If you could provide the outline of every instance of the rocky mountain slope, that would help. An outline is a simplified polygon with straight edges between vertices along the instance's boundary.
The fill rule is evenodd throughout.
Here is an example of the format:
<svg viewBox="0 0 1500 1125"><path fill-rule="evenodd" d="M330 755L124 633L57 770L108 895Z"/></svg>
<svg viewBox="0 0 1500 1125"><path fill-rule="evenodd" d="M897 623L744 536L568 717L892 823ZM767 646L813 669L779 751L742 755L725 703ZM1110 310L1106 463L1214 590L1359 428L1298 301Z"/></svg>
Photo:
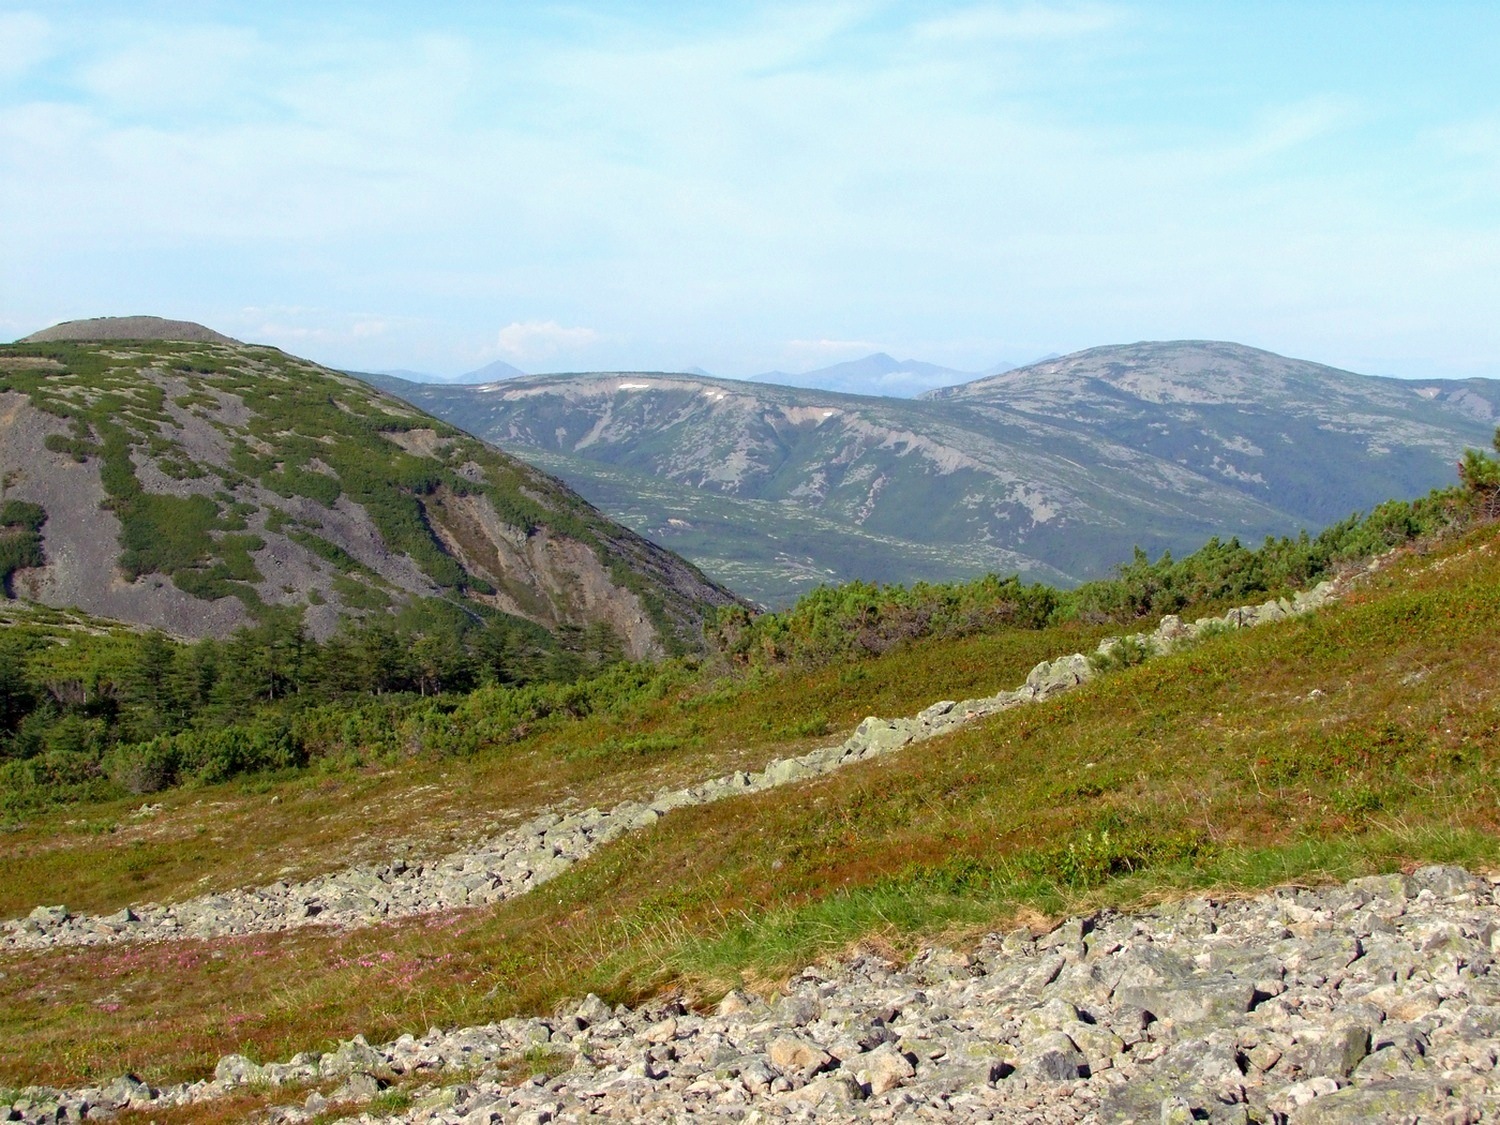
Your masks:
<svg viewBox="0 0 1500 1125"><path fill-rule="evenodd" d="M1500 411L1500 381L1406 381L1361 376L1233 344L1170 342L1095 349L932 393L921 401L867 397L687 375L622 373L535 376L466 387L382 382L387 389L558 474L615 517L694 560L707 572L761 602L784 603L817 582L950 580L996 570L1065 584L1098 575L1139 545L1149 553L1191 550L1213 535L1248 539L1315 529L1394 496L1412 496L1454 481L1454 463L1465 446L1487 447Z"/></svg>
<svg viewBox="0 0 1500 1125"><path fill-rule="evenodd" d="M1494 878L1430 861L1325 886L1288 885L1251 896L1227 887L1122 911L1099 905L1068 917L971 933L960 949L928 942L912 956L896 955L884 941L892 923L872 921L870 941L792 973L758 995L737 986L696 1005L670 991L627 1007L578 989L547 1009L369 1037L344 1030L249 1055L245 1046L209 1059L194 1079L173 1080L112 1069L65 1087L31 1085L0 1097L15 1122L82 1120L129 1110L157 1114L266 1111L266 1120L298 1123L339 1117L420 1122L729 1120L1353 1123L1363 1121L1489 1121L1500 1109L1500 977L1493 962L1500 916ZM1147 634L1104 641L1099 653L1140 645L1154 657L1098 677L1080 654L1036 666L1021 690L959 704L943 701L909 720L868 721L843 745L772 763L752 779L725 778L611 810L559 807L465 857L390 863L301 886L278 885L97 918L73 918L54 905L14 925L6 982L40 1022L58 1008L107 1022L126 1004L158 1003L156 954L179 966L209 964L205 980L234 980L237 960L276 959L327 924L341 927L315 962L358 974L339 995L400 995L423 965L446 968L493 903L541 900L581 869L626 871L667 838L705 828L692 805L748 805L752 790L788 787L839 831L829 800L834 779L882 768L885 782L956 750L955 734L985 735L985 754L1002 754L1001 722L1066 745L1065 723L1100 707L1100 687L1191 679L1195 693L1226 677L1212 650L1242 658L1312 641L1307 668L1287 660L1299 702L1320 710L1312 724L1338 755L1375 752L1390 783L1420 789L1471 751L1426 755L1386 719L1370 743L1330 673L1359 682L1361 698L1440 679L1451 724L1465 708L1495 729L1492 679L1455 675L1495 656L1492 633L1469 629L1446 609L1492 584L1496 543L1492 530L1430 553L1381 562L1300 596L1185 624L1168 616ZM1129 766L1111 780L1095 746L1058 771L1056 748L1038 755L1054 801L1093 800L1134 785L1149 756L1109 740ZM1324 768L1305 754L1243 779L1271 813L1315 809L1294 790ZM61 970L63 958L92 957L98 983L88 992L46 992L24 955ZM1210 742L1235 742L1245 732L1212 729L1224 699L1205 696L1180 720ZM409 964L393 918L408 913L415 884L430 916ZM936 877L925 893L980 893L949 860L928 854ZM1352 805L1323 811L1326 830L1358 839ZM861 813L908 826L916 809L859 802ZM273 989L304 1004L306 981L280 968ZM1170 705L1151 718L1135 713L1136 737L1152 736L1175 715ZM1328 762L1332 797L1353 790L1350 766ZM1107 829L1079 835L1062 856L1110 843ZM212 1008L215 1024L255 1019L236 1002ZM1373 652L1357 623L1401 631ZM1313 829L1299 841L1284 839L1279 862L1318 844ZM1443 840L1426 844L1446 851L1460 841L1460 825L1443 817ZM290 893L317 913L261 910ZM1431 669L1463 630L1462 663ZM135 956L78 947L137 942ZM679 887L653 907L661 913L684 901ZM1494 805L1489 782L1468 815ZM1127 866L1107 872L1124 886L1138 874ZM295 929L279 948L266 931ZM1405 847L1424 846L1405 822Z"/></svg>
<svg viewBox="0 0 1500 1125"><path fill-rule="evenodd" d="M15 570L10 587L22 598L164 629L179 636L223 635L274 607L296 607L313 635L325 638L346 618L405 611L555 629L603 627L633 656L698 644L704 610L734 600L683 560L604 517L558 481L368 385L272 348L239 344L200 326L140 317L60 325L0 351L0 498L40 506L43 564Z"/></svg>
<svg viewBox="0 0 1500 1125"><path fill-rule="evenodd" d="M998 422L1021 415L1071 433L1123 444L1202 476L1231 483L1243 493L1313 525L1324 525L1389 498L1411 496L1452 480L1454 463L1465 444L1484 448L1500 416L1500 380L1413 380L1364 376L1227 342L1182 341L1097 348L926 394L926 398L966 408Z"/></svg>

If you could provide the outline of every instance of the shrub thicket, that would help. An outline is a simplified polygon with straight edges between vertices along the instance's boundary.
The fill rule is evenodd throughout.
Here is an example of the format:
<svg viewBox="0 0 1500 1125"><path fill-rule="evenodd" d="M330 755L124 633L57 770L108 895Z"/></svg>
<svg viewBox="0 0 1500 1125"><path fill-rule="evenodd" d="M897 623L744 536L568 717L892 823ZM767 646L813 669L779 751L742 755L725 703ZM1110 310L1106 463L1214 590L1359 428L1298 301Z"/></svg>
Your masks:
<svg viewBox="0 0 1500 1125"><path fill-rule="evenodd" d="M48 518L42 506L34 503L11 500L0 504L0 592L6 597L13 597L11 580L15 570L41 566L45 562L40 531Z"/></svg>
<svg viewBox="0 0 1500 1125"><path fill-rule="evenodd" d="M1365 515L1355 514L1313 536L1269 538L1257 549L1215 537L1191 555L1176 560L1169 552L1153 561L1138 547L1132 560L1117 567L1111 576L1064 591L991 575L966 583L879 586L860 582L814 590L786 611L755 616L737 606L721 610L710 628L720 650L739 663L816 665L887 650L894 645L924 636L956 636L998 627L1040 628L1073 620L1129 626L1141 620L1196 607L1208 608L1288 594L1333 574L1340 566L1480 518L1495 518L1500 488L1500 461L1470 449L1461 468L1463 487L1437 491L1415 501L1389 501Z"/></svg>

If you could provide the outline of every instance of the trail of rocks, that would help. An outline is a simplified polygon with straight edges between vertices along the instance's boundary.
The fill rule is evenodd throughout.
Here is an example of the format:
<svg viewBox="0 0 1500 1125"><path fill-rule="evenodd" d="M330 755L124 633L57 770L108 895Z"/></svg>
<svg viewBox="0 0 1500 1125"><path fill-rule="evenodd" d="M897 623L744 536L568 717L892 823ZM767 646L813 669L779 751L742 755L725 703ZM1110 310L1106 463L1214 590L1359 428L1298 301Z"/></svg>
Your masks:
<svg viewBox="0 0 1500 1125"><path fill-rule="evenodd" d="M6 921L0 935L0 950L102 945L138 941L209 938L286 930L312 925L352 928L412 916L497 903L530 891L616 838L653 824L669 811L795 783L935 737L981 717L1060 694L1094 677L1094 661L1081 653L1037 665L1019 688L976 700L938 702L911 718L866 718L844 743L773 761L759 772L738 772L660 794L647 803L628 801L607 810L592 808L573 813L546 812L469 850L428 861L401 861L347 869L295 883L283 881L249 890L232 890L172 904L135 905L106 916L73 914L63 905L38 906L24 919ZM1266 624L1310 611L1338 597L1338 586L1326 581L1310 591L1187 624L1174 616L1164 617L1155 632L1104 640L1095 657L1130 650L1155 654L1214 630Z"/></svg>
<svg viewBox="0 0 1500 1125"><path fill-rule="evenodd" d="M1190 899L1131 916L1109 913L1071 919L1041 937L1024 930L985 938L970 954L930 949L902 967L868 955L804 972L772 1003L734 991L707 1015L670 1003L612 1009L593 995L554 1015L401 1038L375 1047L358 1038L334 1050L261 1067L238 1055L222 1058L213 1080L158 1090L127 1076L98 1089L26 1091L0 1118L37 1125L210 1100L255 1083L284 1091L268 1120L296 1125L323 1114L436 1125L610 1121L1027 1122L1253 1122L1341 1125L1370 1121L1467 1123L1500 1119L1500 911L1493 882L1452 867L1430 867L1316 890L1287 888L1241 900ZM504 1080L501 1069L524 1059L553 1059L555 1077ZM396 1116L380 1116L374 1097L398 1082L407 1103Z"/></svg>

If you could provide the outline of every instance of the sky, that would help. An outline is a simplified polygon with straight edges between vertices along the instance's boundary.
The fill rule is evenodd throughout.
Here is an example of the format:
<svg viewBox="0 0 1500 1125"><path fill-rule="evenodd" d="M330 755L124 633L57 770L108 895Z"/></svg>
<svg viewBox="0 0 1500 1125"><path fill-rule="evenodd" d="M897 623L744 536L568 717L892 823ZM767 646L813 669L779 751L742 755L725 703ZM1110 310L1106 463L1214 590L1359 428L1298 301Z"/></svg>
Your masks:
<svg viewBox="0 0 1500 1125"><path fill-rule="evenodd" d="M340 368L459 374L499 359L528 371L705 369L723 375L804 371L880 351L969 371L1099 345L1155 339L1226 339L1374 375L1500 378L1500 6L1488 3L885 3L301 2L0 2L0 340L80 316L149 314L196 321Z"/></svg>

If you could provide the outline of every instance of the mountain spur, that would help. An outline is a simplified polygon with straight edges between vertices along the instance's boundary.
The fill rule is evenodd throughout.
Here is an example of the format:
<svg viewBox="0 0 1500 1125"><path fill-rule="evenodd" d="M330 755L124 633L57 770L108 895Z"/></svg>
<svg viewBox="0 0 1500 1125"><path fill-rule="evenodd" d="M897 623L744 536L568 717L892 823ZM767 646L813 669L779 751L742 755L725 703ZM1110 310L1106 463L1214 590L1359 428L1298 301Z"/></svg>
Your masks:
<svg viewBox="0 0 1500 1125"><path fill-rule="evenodd" d="M671 810L797 783L929 739L991 714L1055 696L1092 679L1098 659L1127 650L1156 655L1214 630L1262 625L1312 611L1338 597L1342 585L1327 580L1310 591L1188 623L1167 615L1153 632L1105 639L1093 658L1077 653L1037 665L1017 689L978 699L937 702L912 718L866 718L843 743L775 761L756 773L740 771L686 788L662 792L648 802L627 801L607 810L548 811L471 849L434 860L400 860L346 869L296 883L281 881L250 890L236 889L171 904L136 904L106 916L73 914L63 905L38 906L25 918L6 921L0 934L0 950L33 950L53 947L180 939L201 939L286 930L312 925L353 928L425 914L494 904L530 891L617 838L653 824Z"/></svg>

